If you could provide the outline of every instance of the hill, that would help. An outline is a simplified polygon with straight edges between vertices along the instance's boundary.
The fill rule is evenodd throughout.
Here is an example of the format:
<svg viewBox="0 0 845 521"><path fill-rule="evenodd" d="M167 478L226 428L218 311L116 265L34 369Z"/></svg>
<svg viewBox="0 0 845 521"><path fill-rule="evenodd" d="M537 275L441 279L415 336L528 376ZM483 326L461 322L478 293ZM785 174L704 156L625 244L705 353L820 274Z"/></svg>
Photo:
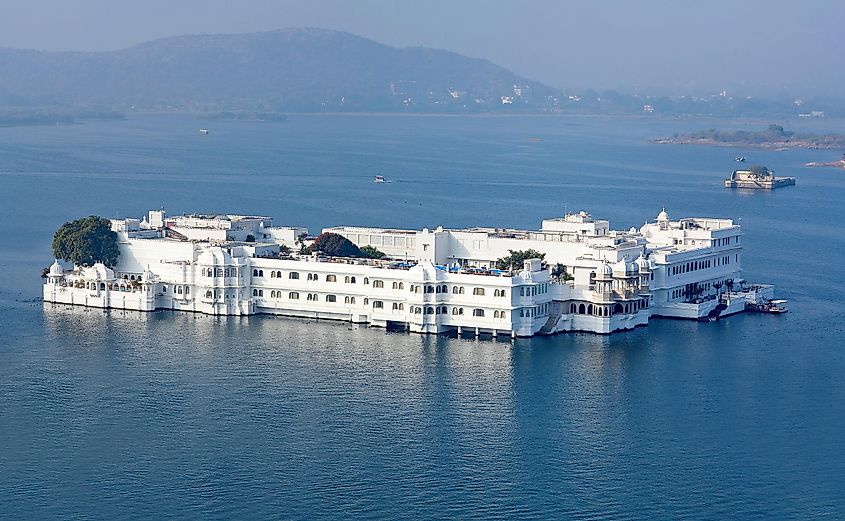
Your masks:
<svg viewBox="0 0 845 521"><path fill-rule="evenodd" d="M122 50L106 52L51 52L0 48L0 104L104 106L111 109L168 110L347 111L465 111L521 108L535 110L551 105L555 90L521 77L486 60L469 58L455 53L427 48L395 48L347 33L315 29L288 30L238 35L202 35L174 37L153 41Z"/></svg>

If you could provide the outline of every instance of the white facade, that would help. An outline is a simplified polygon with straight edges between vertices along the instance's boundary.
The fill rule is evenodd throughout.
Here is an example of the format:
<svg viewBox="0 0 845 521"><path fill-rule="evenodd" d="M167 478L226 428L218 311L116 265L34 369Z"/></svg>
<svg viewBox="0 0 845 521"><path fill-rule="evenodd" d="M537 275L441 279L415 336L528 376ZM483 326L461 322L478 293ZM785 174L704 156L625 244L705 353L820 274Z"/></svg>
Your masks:
<svg viewBox="0 0 845 521"><path fill-rule="evenodd" d="M387 261L280 255L280 244L290 245L305 229L268 227L269 217L195 216L171 219L158 212L143 223L112 221L119 237L120 257L114 271L100 265L65 272L58 263L52 265L43 290L46 302L146 311L169 309L220 315L249 315L259 313L337 320L436 334L449 332L517 336L573 331L605 333L646 325L652 315L698 319L743 311L746 302L764 296L771 298L771 287L740 288L740 228L728 219L683 219L671 222L664 210L655 222L627 232L612 231L607 221L594 220L586 212L543 221L540 231L477 228L461 230L403 230L345 227L323 230L342 234L360 246L372 245L395 260ZM529 259L520 270L495 270L495 261L510 251L529 249L545 254L545 261ZM229 233L254 235L258 243L231 239Z"/></svg>

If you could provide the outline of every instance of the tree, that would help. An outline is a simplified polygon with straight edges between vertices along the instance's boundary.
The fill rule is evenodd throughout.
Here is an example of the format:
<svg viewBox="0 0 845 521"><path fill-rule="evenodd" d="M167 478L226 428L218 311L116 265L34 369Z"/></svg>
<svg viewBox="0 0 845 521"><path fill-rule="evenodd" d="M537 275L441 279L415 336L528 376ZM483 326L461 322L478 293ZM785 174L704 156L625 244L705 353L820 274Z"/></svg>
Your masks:
<svg viewBox="0 0 845 521"><path fill-rule="evenodd" d="M529 249L527 250L508 250L510 255L498 259L495 263L496 268L501 270L516 269L522 269L525 260L536 258L543 260L546 253L541 253L533 249Z"/></svg>
<svg viewBox="0 0 845 521"><path fill-rule="evenodd" d="M359 249L365 257L373 259L381 259L385 257L385 254L376 248L370 245L367 245Z"/></svg>
<svg viewBox="0 0 845 521"><path fill-rule="evenodd" d="M117 243L117 234L111 230L111 224L109 220L101 217L92 215L87 217L64 223L55 233L52 245L53 253L56 258L72 262L77 265L88 266L101 262L109 266L115 266L120 252Z"/></svg>
<svg viewBox="0 0 845 521"><path fill-rule="evenodd" d="M307 239L308 235L306 232L301 232L295 240L295 244L299 246L299 254L304 254L302 255L308 254L310 250L308 248L305 244L304 241Z"/></svg>
<svg viewBox="0 0 845 521"><path fill-rule="evenodd" d="M364 257L364 255L358 247L344 236L337 234L328 232L324 232L317 237L310 247L311 252L319 252L329 256L342 257Z"/></svg>

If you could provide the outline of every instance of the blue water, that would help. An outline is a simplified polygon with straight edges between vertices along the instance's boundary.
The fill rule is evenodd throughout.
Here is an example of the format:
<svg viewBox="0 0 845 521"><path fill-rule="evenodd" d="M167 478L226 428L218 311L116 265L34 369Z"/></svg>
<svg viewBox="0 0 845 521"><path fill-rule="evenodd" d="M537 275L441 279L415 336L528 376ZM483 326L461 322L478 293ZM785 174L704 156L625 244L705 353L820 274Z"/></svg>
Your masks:
<svg viewBox="0 0 845 521"><path fill-rule="evenodd" d="M648 145L646 139L714 126L761 126L770 122L549 117L294 116L284 123L205 122L186 116L137 116L124 121L53 127L0 128L0 519L136 519L168 517L214 519L562 519L845 519L845 377L841 267L844 252L845 171L802 168L805 161L835 159L842 151L763 151ZM712 324L656 319L646 328L613 336L569 335L504 342L432 338L329 323L267 317L223 319L166 312L144 314L47 307L38 302L41 268L49 264L52 232L64 221L86 214L140 216L150 208L271 214L280 223L320 227L341 224L420 227L477 225L535 227L546 217L584 208L622 228L641 225L665 205L671 216L710 215L740 218L745 231L745 279L775 283L792 308L788 316L739 315ZM720 187L737 154L798 178L798 186L769 193L737 193ZM786 122L784 126L845 133L844 120ZM392 183L373 185L374 174L384 174Z"/></svg>

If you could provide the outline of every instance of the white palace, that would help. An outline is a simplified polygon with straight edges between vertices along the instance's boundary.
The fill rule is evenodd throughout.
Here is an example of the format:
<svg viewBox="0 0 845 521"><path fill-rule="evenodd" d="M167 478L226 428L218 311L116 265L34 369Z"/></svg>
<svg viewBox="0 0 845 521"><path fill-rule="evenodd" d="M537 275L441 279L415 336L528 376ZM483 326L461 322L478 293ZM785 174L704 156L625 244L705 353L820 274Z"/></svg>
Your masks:
<svg viewBox="0 0 845 521"><path fill-rule="evenodd" d="M120 255L114 270L101 264L67 270L56 261L49 269L43 295L46 302L138 311L173 310L219 315L267 314L346 321L422 333L448 333L520 337L571 331L609 333L646 325L652 316L710 320L745 310L746 303L773 298L772 286L747 284L741 277L741 228L730 219L686 218L674 221L662 210L654 221L627 231L611 230L608 221L595 219L585 212L544 220L538 231L488 228L407 230L353 227L328 228L322 231L341 234L360 247L371 245L386 254L389 260L327 257L284 253L299 250L297 238L308 234L304 228L273 226L271 217L232 215L185 215L171 218L159 209L143 219L112 220L112 228L118 235ZM530 249L546 254L543 259L530 259L518 270L495 270L495 261L512 251Z"/></svg>

